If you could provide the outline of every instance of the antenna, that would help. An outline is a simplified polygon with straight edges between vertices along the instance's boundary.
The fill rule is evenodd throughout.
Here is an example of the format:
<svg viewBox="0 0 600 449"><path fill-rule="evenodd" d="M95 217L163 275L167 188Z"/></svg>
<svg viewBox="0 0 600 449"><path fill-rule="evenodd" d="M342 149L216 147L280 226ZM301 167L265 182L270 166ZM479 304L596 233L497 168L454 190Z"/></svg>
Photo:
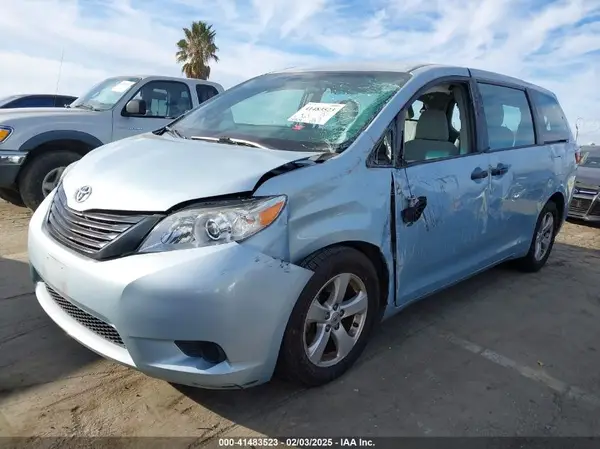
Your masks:
<svg viewBox="0 0 600 449"><path fill-rule="evenodd" d="M58 74L55 92L55 96L54 105L56 108L56 104L59 87L62 69L64 57L64 47L63 47L61 52L61 56Z"/></svg>
<svg viewBox="0 0 600 449"><path fill-rule="evenodd" d="M585 120L581 117L578 117L576 120L575 124L576 134L575 136L576 144L578 144L578 140L580 127L581 122Z"/></svg>

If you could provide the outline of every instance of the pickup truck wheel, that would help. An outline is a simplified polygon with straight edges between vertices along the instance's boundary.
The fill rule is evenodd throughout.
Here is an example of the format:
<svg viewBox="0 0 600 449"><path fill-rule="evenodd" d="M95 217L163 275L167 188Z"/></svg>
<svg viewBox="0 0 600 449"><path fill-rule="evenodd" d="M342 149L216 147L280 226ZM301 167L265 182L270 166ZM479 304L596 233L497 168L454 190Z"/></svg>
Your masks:
<svg viewBox="0 0 600 449"><path fill-rule="evenodd" d="M54 151L41 154L33 158L30 162L26 164L19 178L19 188L24 204L34 212L44 199L58 184L61 174L67 166L81 158L79 154L69 151Z"/></svg>
<svg viewBox="0 0 600 449"><path fill-rule="evenodd" d="M24 207L25 205L19 193L13 189L7 188L0 188L0 198L12 204L20 207Z"/></svg>

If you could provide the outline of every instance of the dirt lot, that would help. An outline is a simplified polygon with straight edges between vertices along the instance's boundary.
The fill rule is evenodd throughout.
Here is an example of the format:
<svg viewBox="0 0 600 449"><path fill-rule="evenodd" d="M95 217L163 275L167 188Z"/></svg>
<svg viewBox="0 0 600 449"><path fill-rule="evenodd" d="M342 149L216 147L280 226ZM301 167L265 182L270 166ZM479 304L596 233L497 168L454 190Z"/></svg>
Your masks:
<svg viewBox="0 0 600 449"><path fill-rule="evenodd" d="M501 266L421 303L385 323L369 345L359 364L340 380L320 389L302 390L279 381L247 391L214 392L175 387L104 360L69 338L45 316L34 298L28 276L26 244L27 212L0 202L0 435L33 436L109 435L114 436L187 436L195 438L195 447L214 442L216 436L270 435L321 436L424 436L522 435L527 436L600 435L600 229L568 223L562 231L546 268L534 275L519 274Z"/></svg>

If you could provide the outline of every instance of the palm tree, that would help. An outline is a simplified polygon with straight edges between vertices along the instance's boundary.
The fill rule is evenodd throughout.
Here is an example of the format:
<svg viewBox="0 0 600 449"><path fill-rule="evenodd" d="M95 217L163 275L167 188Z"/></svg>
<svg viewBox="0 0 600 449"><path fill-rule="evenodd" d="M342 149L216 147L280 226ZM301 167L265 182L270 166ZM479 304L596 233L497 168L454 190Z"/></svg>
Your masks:
<svg viewBox="0 0 600 449"><path fill-rule="evenodd" d="M208 79L210 75L210 68L208 64L211 61L219 62L219 59L216 54L218 48L214 42L216 33L212 28L212 26L202 21L192 22L191 29L187 28L183 28L185 39L181 39L177 44L178 50L176 54L176 59L178 63L183 63L182 71L187 78Z"/></svg>

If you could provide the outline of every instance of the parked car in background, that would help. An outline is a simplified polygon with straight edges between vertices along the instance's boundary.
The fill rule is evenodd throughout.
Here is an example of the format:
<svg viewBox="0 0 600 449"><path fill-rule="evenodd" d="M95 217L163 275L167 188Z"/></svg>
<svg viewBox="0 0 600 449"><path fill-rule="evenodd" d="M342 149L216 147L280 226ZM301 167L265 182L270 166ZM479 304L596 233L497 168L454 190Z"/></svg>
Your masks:
<svg viewBox="0 0 600 449"><path fill-rule="evenodd" d="M203 80L157 76L120 76L107 79L97 85L66 108L41 108L0 110L0 198L17 205L25 205L34 211L44 198L56 185L64 168L101 145L127 137L161 128L178 116L196 107L224 90L220 84Z"/></svg>
<svg viewBox="0 0 600 449"><path fill-rule="evenodd" d="M434 65L360 65L276 71L250 80L228 90L160 130L107 144L66 168L59 185L34 213L29 226L28 252L36 295L45 312L72 337L101 355L173 383L220 389L247 388L269 381L277 365L285 376L309 386L324 384L342 375L359 357L377 324L414 302L495 265L510 260L522 271L536 272L545 265L565 218L575 176L579 151L554 93L520 80L485 71ZM414 134L408 137L403 131L408 121L414 122Z"/></svg>
<svg viewBox="0 0 600 449"><path fill-rule="evenodd" d="M64 95L42 94L24 94L20 95L16 95L0 98L0 109L23 108L57 107L65 107L69 105L78 98L77 97Z"/></svg>
<svg viewBox="0 0 600 449"><path fill-rule="evenodd" d="M582 155L582 160L578 168L576 178L573 198L570 203L569 208L569 216L574 218L591 222L600 223L600 147L594 146L582 146L580 150Z"/></svg>

